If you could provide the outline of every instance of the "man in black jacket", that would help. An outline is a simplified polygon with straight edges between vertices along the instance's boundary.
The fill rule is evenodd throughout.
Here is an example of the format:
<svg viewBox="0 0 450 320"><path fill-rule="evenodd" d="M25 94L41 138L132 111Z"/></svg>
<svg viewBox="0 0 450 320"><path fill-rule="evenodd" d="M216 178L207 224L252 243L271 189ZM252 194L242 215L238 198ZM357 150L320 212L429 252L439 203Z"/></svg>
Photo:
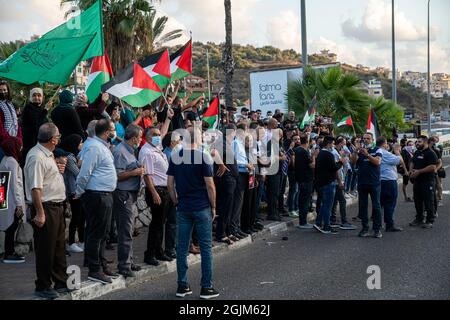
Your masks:
<svg viewBox="0 0 450 320"><path fill-rule="evenodd" d="M77 113L79 117L82 128L86 131L88 125L90 121L95 120L99 120L105 118L104 113L108 105L109 95L108 93L103 93L98 96L95 101L89 104L86 94L82 93L77 95L74 102L74 106Z"/></svg>
<svg viewBox="0 0 450 320"><path fill-rule="evenodd" d="M48 115L48 110L52 107L53 103L50 99L47 104L44 105L44 96L42 88L33 88L30 92L30 101L24 108L22 115L23 144L22 166L24 166L26 157L30 149L34 147L37 143L37 138L39 129L41 125L48 122L47 113Z"/></svg>
<svg viewBox="0 0 450 320"><path fill-rule="evenodd" d="M72 134L77 134L83 137L83 141L86 137L86 134L83 129L81 125L80 119L78 115L73 106L73 94L69 90L65 90L60 93L59 98L60 104L52 111L51 116L53 122L59 129L63 139L68 136Z"/></svg>
<svg viewBox="0 0 450 320"><path fill-rule="evenodd" d="M322 200L320 210L317 214L316 222L314 226L315 229L324 234L336 234L337 232L330 227L330 217L335 195L337 172L343 165L342 159L336 163L335 158L332 152L335 139L331 136L326 136L323 143L323 148L320 152L317 158L315 172L316 186L318 190L319 196Z"/></svg>

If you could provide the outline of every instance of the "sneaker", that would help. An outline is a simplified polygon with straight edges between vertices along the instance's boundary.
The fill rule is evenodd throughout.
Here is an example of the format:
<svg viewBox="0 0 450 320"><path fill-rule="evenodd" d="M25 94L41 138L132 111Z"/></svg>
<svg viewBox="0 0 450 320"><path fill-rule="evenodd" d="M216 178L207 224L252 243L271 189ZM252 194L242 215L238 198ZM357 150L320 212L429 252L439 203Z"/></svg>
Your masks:
<svg viewBox="0 0 450 320"><path fill-rule="evenodd" d="M322 232L322 228L316 224L315 225L314 223L313 228L319 232L323 233Z"/></svg>
<svg viewBox="0 0 450 320"><path fill-rule="evenodd" d="M85 251L81 248L75 243L74 243L69 246L68 246L67 250L72 253L81 253Z"/></svg>
<svg viewBox="0 0 450 320"><path fill-rule="evenodd" d="M192 291L189 286L184 286L178 285L177 291L176 293L176 297L184 298L187 295L191 295L192 293Z"/></svg>
<svg viewBox="0 0 450 320"><path fill-rule="evenodd" d="M25 263L25 257L15 254L11 255L10 255L4 258L3 263L8 264L18 264Z"/></svg>
<svg viewBox="0 0 450 320"><path fill-rule="evenodd" d="M386 232L399 232L403 231L403 229L399 227L393 226L391 227L386 227Z"/></svg>
<svg viewBox="0 0 450 320"><path fill-rule="evenodd" d="M110 284L112 283L112 279L106 276L104 273L100 272L95 272L91 273L91 271L88 275L88 279L92 281L97 282L104 284Z"/></svg>
<svg viewBox="0 0 450 320"><path fill-rule="evenodd" d="M153 257L149 258L144 259L144 263L148 264L149 265L158 266L160 264L158 260Z"/></svg>
<svg viewBox="0 0 450 320"><path fill-rule="evenodd" d="M422 221L420 221L416 219L408 225L411 225L409 226L415 227L419 227L423 225L425 223Z"/></svg>
<svg viewBox="0 0 450 320"><path fill-rule="evenodd" d="M141 270L142 269L141 266L135 264L131 264L131 268L130 266L131 271L137 272Z"/></svg>
<svg viewBox="0 0 450 320"><path fill-rule="evenodd" d="M202 287L200 295L201 300L202 299L210 299L215 298L219 296L219 292L217 291L213 288L204 288Z"/></svg>
<svg viewBox="0 0 450 320"><path fill-rule="evenodd" d="M330 226L332 228L338 228L341 226L339 224L335 223L331 223Z"/></svg>
<svg viewBox="0 0 450 320"><path fill-rule="evenodd" d="M49 289L45 290L36 290L35 293L36 296L46 299L55 299L59 297L59 295L57 291L53 289Z"/></svg>
<svg viewBox="0 0 450 320"><path fill-rule="evenodd" d="M306 230L307 229L312 229L315 227L311 224L307 223L303 225L298 225L297 228L300 229Z"/></svg>
<svg viewBox="0 0 450 320"><path fill-rule="evenodd" d="M324 234L329 234L334 235L338 234L338 231L334 228L332 228L331 226L328 228L323 228L321 232Z"/></svg>
<svg viewBox="0 0 450 320"><path fill-rule="evenodd" d="M295 218L298 218L299 216L299 215L298 211L294 211L291 216Z"/></svg>
<svg viewBox="0 0 450 320"><path fill-rule="evenodd" d="M341 224L339 227L339 229L344 230L356 230L357 228L357 227L349 223L343 223L345 224Z"/></svg>
<svg viewBox="0 0 450 320"><path fill-rule="evenodd" d="M155 258L160 261L165 261L169 262L174 260L173 259L164 254L160 255L157 255Z"/></svg>
<svg viewBox="0 0 450 320"><path fill-rule="evenodd" d="M422 225L422 228L426 229L430 229L433 228L433 223L426 223Z"/></svg>
<svg viewBox="0 0 450 320"><path fill-rule="evenodd" d="M76 245L84 251L85 246L84 243L79 243Z"/></svg>
<svg viewBox="0 0 450 320"><path fill-rule="evenodd" d="M103 271L106 276L113 278L118 278L119 276L119 274L114 272L108 267L109 268L104 268L104 270Z"/></svg>
<svg viewBox="0 0 450 320"><path fill-rule="evenodd" d="M362 230L359 234L358 236L364 238L366 238L370 236L369 232L366 230Z"/></svg>
<svg viewBox="0 0 450 320"><path fill-rule="evenodd" d="M131 270L122 270L118 272L120 273L119 274L123 276L124 278L128 278L131 277L129 278L135 277L135 273Z"/></svg>
<svg viewBox="0 0 450 320"><path fill-rule="evenodd" d="M376 231L375 230L373 236L376 238L380 239L382 238L382 234L380 230Z"/></svg>

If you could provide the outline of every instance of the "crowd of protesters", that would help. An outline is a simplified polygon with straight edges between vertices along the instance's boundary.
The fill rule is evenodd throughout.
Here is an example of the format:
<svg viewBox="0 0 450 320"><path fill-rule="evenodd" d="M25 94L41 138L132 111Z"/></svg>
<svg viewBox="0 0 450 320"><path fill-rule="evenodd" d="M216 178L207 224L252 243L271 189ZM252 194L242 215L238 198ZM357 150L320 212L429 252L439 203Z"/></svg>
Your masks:
<svg viewBox="0 0 450 320"><path fill-rule="evenodd" d="M59 104L53 109L53 101L45 101L43 90L35 87L30 93L30 100L19 117L12 102L8 83L0 81L0 171L10 171L7 209L0 209L0 230L6 232L4 263L23 263L25 258L14 252L14 234L21 220L28 219L33 224L36 261L36 294L45 298L56 298L59 293L71 291L66 285L66 256L70 253L83 253L89 279L106 284L117 276L132 277L142 268L133 259L134 216L132 211L141 188L145 188L145 199L152 213L143 263L156 266L162 261L177 260L178 280L177 297L192 294L187 277L187 254L201 253L202 263L201 299L219 296L212 283L212 240L230 245L263 229L263 220L279 221L288 216L298 218L300 230L314 229L325 235L357 229L356 223L361 222L360 237L382 237L383 223L387 232L403 231L394 220L398 194L398 174L403 176L404 201L415 201L416 215L410 226L431 228L437 217L437 209L442 203L442 150L438 146L438 138L421 136L414 142L403 138L400 143L367 133L360 136L334 136L334 125L327 119L320 117L300 128L299 116L292 112L285 116L278 110L263 115L260 110L221 108L218 124L219 130L209 131L207 123L201 120L206 107L204 95L188 102L190 94L183 98L178 97L179 84L167 99L143 108L136 115L132 108L116 101L104 92L90 105L85 94L73 95L68 89L59 93ZM117 274L109 265L104 250L117 242ZM358 216L348 219L346 201L357 197L359 202ZM72 211L67 240L65 234L65 214L69 205ZM413 183L413 198L408 196L407 183ZM368 212L370 195L372 207L371 220ZM315 222L308 219L314 210L316 214Z"/></svg>

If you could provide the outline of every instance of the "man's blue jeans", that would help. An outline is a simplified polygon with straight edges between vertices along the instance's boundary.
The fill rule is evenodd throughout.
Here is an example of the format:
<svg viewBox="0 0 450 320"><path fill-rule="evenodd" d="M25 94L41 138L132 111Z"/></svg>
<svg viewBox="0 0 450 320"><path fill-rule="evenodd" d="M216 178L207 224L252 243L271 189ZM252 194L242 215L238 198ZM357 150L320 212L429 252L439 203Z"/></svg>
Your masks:
<svg viewBox="0 0 450 320"><path fill-rule="evenodd" d="M316 220L316 225L323 227L324 230L330 229L330 220L331 212L335 196L336 186L336 182L329 183L331 184L323 186L318 189L319 197L321 197L322 201L319 212L318 212Z"/></svg>
<svg viewBox="0 0 450 320"><path fill-rule="evenodd" d="M386 225L386 229L394 226L394 222L393 218L397 200L398 194L398 185L396 180L381 180L381 191L380 202L381 206L384 210L384 221Z"/></svg>
<svg viewBox="0 0 450 320"><path fill-rule="evenodd" d="M368 197L370 193L372 204L373 231L380 231L382 226L381 215L380 195L381 183L376 185L358 185L359 207L359 216L362 221L362 225L364 232L369 230L368 205Z"/></svg>
<svg viewBox="0 0 450 320"><path fill-rule="evenodd" d="M201 267L202 271L201 286L205 288L209 288L213 287L212 282L212 216L211 209L209 208L201 211L191 212L185 212L177 211L177 218L178 230L177 239L177 263L178 285L189 286L187 278L188 265L187 258L193 228L195 228L199 243L201 254Z"/></svg>

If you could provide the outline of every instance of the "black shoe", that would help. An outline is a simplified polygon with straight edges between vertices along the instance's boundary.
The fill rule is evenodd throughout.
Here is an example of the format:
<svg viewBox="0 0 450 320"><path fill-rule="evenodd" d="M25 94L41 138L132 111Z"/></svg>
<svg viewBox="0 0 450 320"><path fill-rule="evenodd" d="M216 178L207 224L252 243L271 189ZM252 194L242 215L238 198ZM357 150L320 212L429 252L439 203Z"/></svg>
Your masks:
<svg viewBox="0 0 450 320"><path fill-rule="evenodd" d="M170 257L164 254L161 255L159 255L155 256L156 259L160 261L167 261L169 262L174 260Z"/></svg>
<svg viewBox="0 0 450 320"><path fill-rule="evenodd" d="M8 256L3 259L3 263L8 264L18 264L25 263L25 257L21 256L17 254L13 254Z"/></svg>
<svg viewBox="0 0 450 320"><path fill-rule="evenodd" d="M173 259L176 259L176 252L174 251L167 251L169 252L165 252L165 255Z"/></svg>
<svg viewBox="0 0 450 320"><path fill-rule="evenodd" d="M114 272L109 268L104 268L103 271L106 276L113 278L118 278L119 276L119 274Z"/></svg>
<svg viewBox="0 0 450 320"><path fill-rule="evenodd" d="M248 229L244 230L243 231L242 229L243 233L250 235L253 235L254 233L252 230Z"/></svg>
<svg viewBox="0 0 450 320"><path fill-rule="evenodd" d="M71 253L67 250L65 250L65 253L66 257L70 257L71 255Z"/></svg>
<svg viewBox="0 0 450 320"><path fill-rule="evenodd" d="M374 237L375 238L381 239L382 238L382 234L380 230L376 231L375 230L373 235Z"/></svg>
<svg viewBox="0 0 450 320"><path fill-rule="evenodd" d="M57 291L53 289L48 289L44 290L36 290L35 292L36 296L46 299L55 299L59 297L59 295Z"/></svg>
<svg viewBox="0 0 450 320"><path fill-rule="evenodd" d="M335 235L339 233L335 228L329 227L330 228L325 228L321 229L321 233L326 234L330 234Z"/></svg>
<svg viewBox="0 0 450 320"><path fill-rule="evenodd" d="M433 223L430 223L428 222L424 224L423 223L422 228L426 229L430 229L433 228Z"/></svg>
<svg viewBox="0 0 450 320"><path fill-rule="evenodd" d="M217 291L213 288L204 288L202 287L200 295L201 300L202 299L210 299L215 298L219 296L219 292Z"/></svg>
<svg viewBox="0 0 450 320"><path fill-rule="evenodd" d="M70 289L66 287L55 287L56 292L59 294L68 294L73 292L77 290L75 289Z"/></svg>
<svg viewBox="0 0 450 320"><path fill-rule="evenodd" d="M399 232L403 231L403 229L399 227L393 226L391 227L386 227L386 232Z"/></svg>
<svg viewBox="0 0 450 320"><path fill-rule="evenodd" d="M153 257L145 259L144 258L144 263L155 266L158 266L160 264L158 260L157 260Z"/></svg>
<svg viewBox="0 0 450 320"><path fill-rule="evenodd" d="M366 238L370 236L369 232L366 230L362 230L359 234L358 236L364 238Z"/></svg>
<svg viewBox="0 0 450 320"><path fill-rule="evenodd" d="M259 230L263 230L264 229L264 225L260 224L262 223L256 222L258 223L255 223L253 227L259 229Z"/></svg>
<svg viewBox="0 0 450 320"><path fill-rule="evenodd" d="M104 284L108 284L112 283L112 279L106 276L104 273L100 272L96 272L92 273L90 272L88 275L88 279L92 281L97 282Z"/></svg>
<svg viewBox="0 0 450 320"><path fill-rule="evenodd" d="M131 264L131 268L130 266L131 271L137 272L141 270L142 269L141 266L135 264Z"/></svg>
<svg viewBox="0 0 450 320"><path fill-rule="evenodd" d="M114 250L115 248L111 243L107 243L109 244L106 244L105 249L108 250Z"/></svg>
<svg viewBox="0 0 450 320"><path fill-rule="evenodd" d="M123 270L119 271L119 274L123 276L124 278L135 277L135 273L131 270Z"/></svg>
<svg viewBox="0 0 450 320"><path fill-rule="evenodd" d="M424 223L425 222L416 219L408 225L411 225L409 226L415 227L419 227L423 225Z"/></svg>
<svg viewBox="0 0 450 320"><path fill-rule="evenodd" d="M178 285L177 291L176 293L176 297L184 298L187 294L188 295L192 294L192 290L188 286L184 286Z"/></svg>
<svg viewBox="0 0 450 320"><path fill-rule="evenodd" d="M249 234L242 231L238 231L237 235L238 233L239 237L240 235L242 239L245 238L246 238L250 235Z"/></svg>

